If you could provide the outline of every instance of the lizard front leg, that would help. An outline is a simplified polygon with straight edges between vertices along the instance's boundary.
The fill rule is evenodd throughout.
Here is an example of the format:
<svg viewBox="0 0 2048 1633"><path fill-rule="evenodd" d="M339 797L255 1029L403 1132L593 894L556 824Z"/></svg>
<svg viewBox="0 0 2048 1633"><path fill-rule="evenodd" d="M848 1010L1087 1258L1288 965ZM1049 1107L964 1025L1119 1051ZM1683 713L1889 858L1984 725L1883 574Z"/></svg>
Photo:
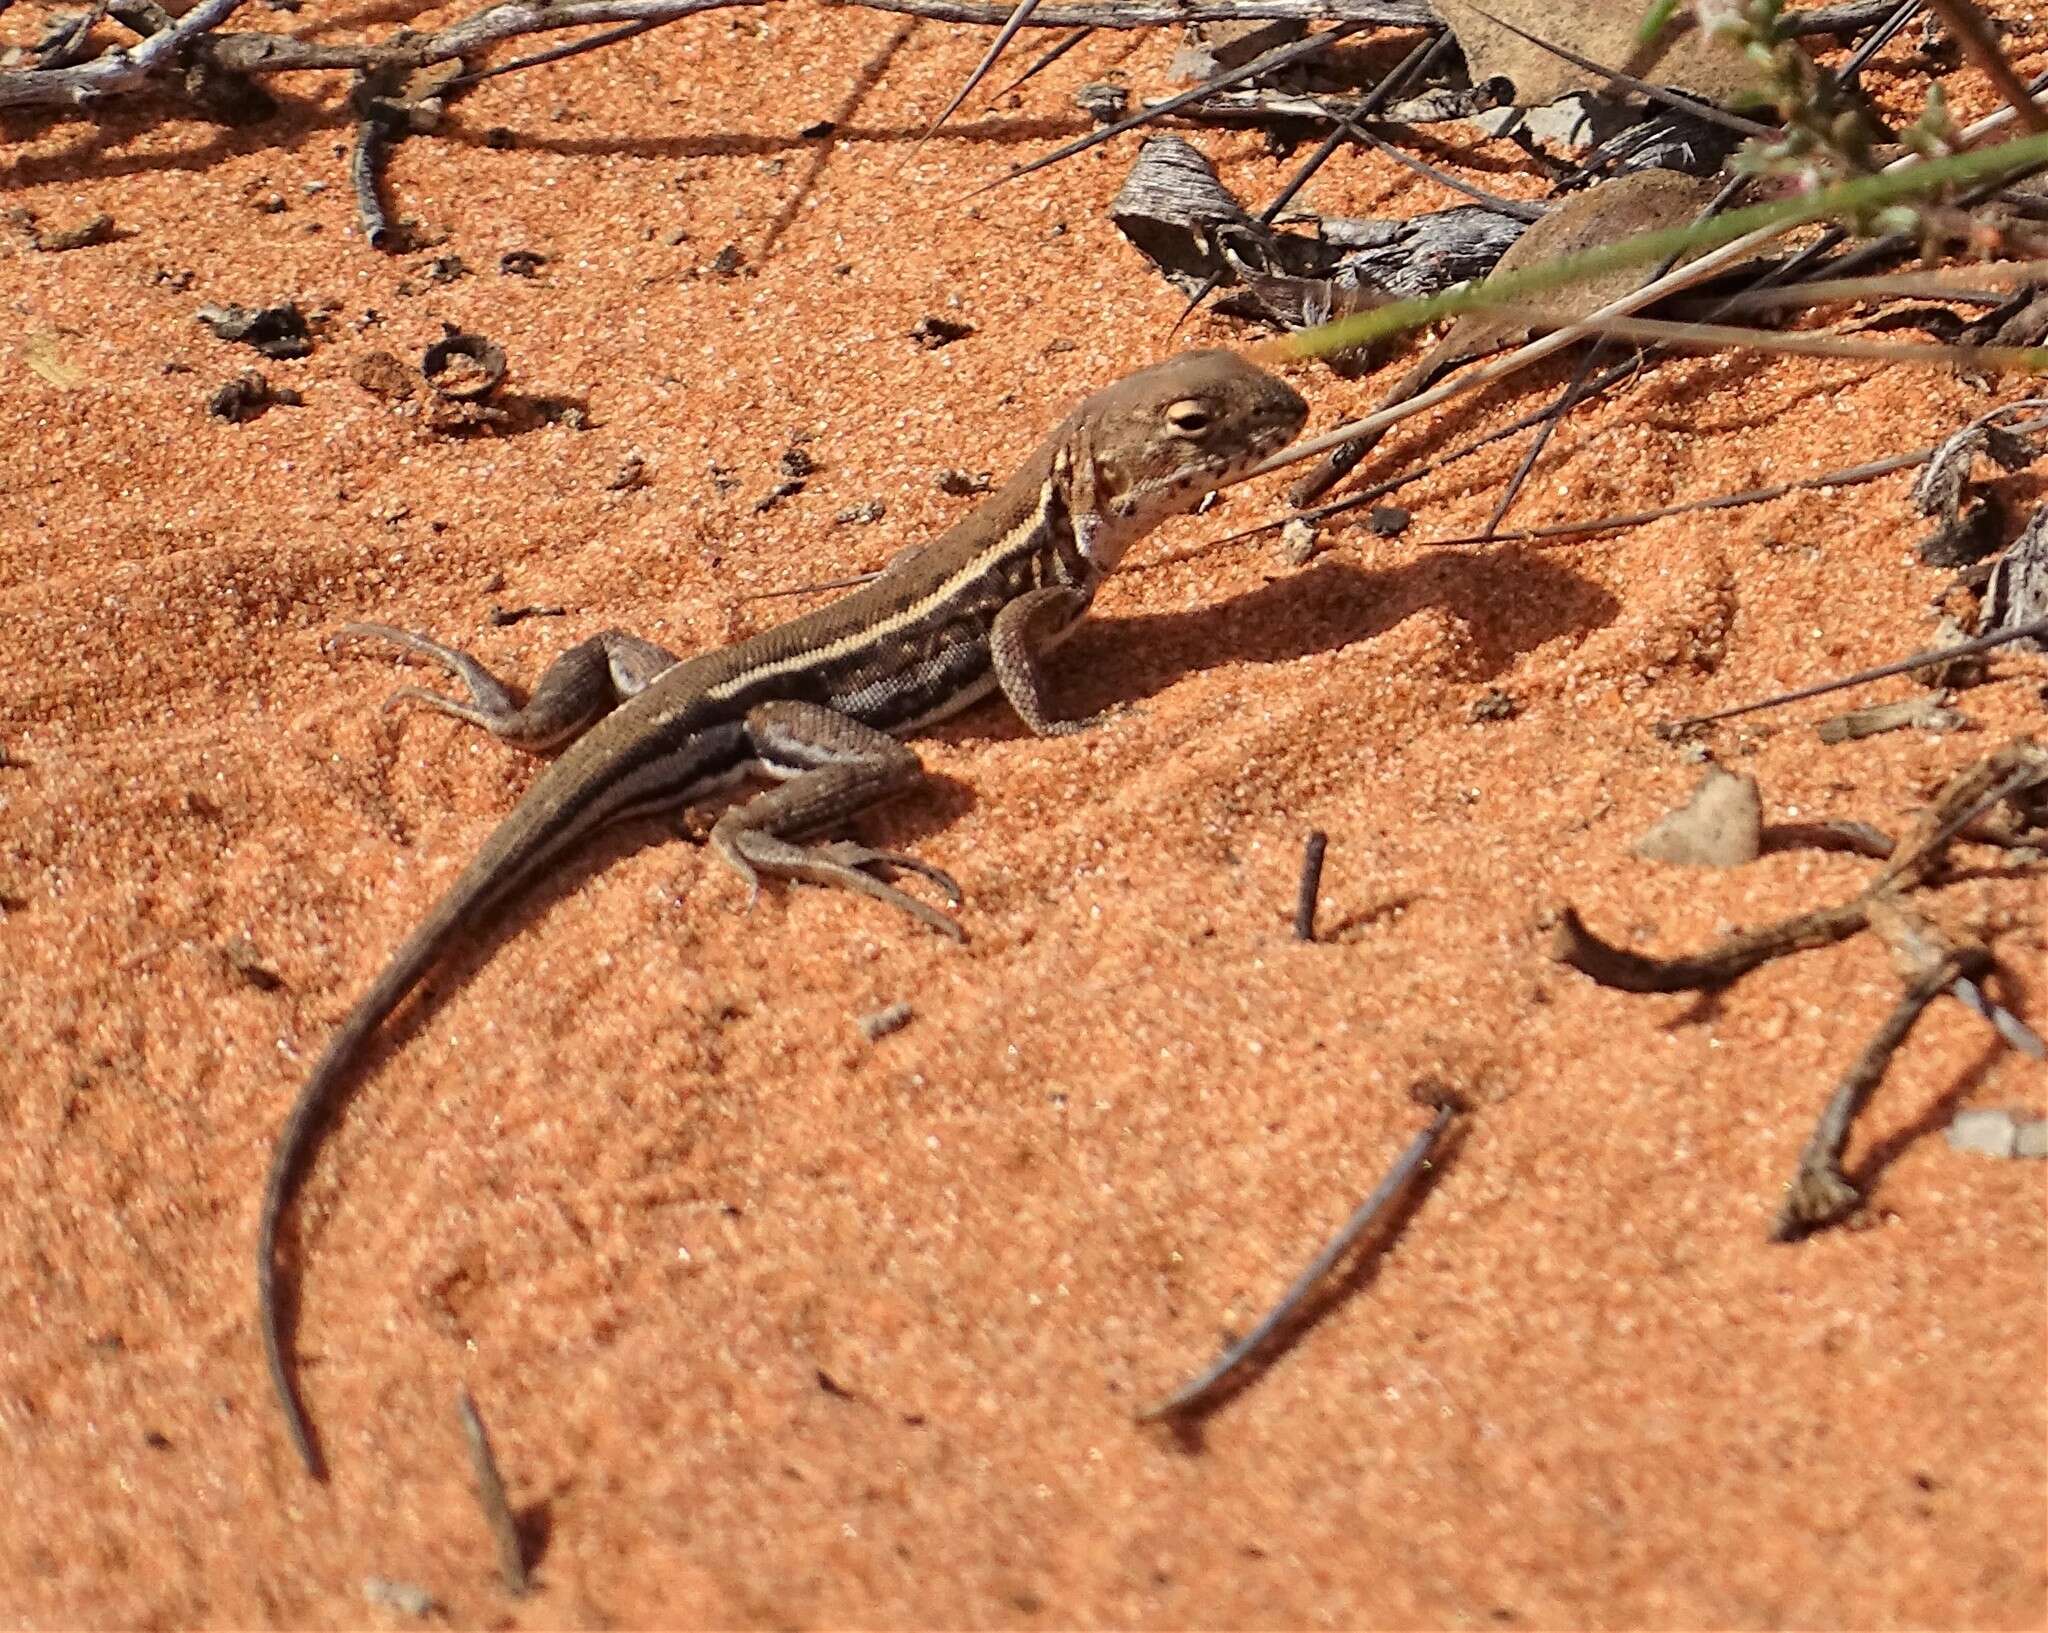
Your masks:
<svg viewBox="0 0 2048 1633"><path fill-rule="evenodd" d="M412 700L481 727L503 741L535 753L555 748L576 737L679 660L675 655L654 643L618 630L605 630L563 653L544 673L524 705L515 703L509 689L471 655L416 634L378 623L350 623L337 632L344 637L381 639L442 664L462 681L470 696L468 704L411 684L394 691L386 706Z"/></svg>
<svg viewBox="0 0 2048 1633"><path fill-rule="evenodd" d="M1020 595L1003 606L993 621L990 638L991 665L1000 690L1029 729L1039 736L1067 735L1087 729L1108 717L1109 711L1083 718L1071 719L1056 717L1048 704L1041 655L1069 632L1093 600L1089 592L1052 584Z"/></svg>
<svg viewBox="0 0 2048 1633"><path fill-rule="evenodd" d="M884 732L821 705L786 701L761 704L748 712L743 727L757 762L767 773L788 780L723 814L710 836L722 859L749 882L749 907L757 896L760 872L854 890L892 905L956 940L966 939L954 919L886 881L896 873L917 873L937 883L955 907L962 900L958 885L946 872L914 858L847 841L804 845L793 838L834 824L920 780L923 768L914 752Z"/></svg>

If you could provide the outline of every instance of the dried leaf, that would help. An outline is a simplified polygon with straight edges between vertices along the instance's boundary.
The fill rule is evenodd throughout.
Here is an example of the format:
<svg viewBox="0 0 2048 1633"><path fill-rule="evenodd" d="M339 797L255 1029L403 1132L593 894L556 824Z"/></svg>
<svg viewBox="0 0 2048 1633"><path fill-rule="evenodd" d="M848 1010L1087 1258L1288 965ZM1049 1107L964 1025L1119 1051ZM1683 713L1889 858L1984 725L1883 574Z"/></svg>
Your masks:
<svg viewBox="0 0 2048 1633"><path fill-rule="evenodd" d="M283 360L304 357L313 351L313 339L304 315L294 302L282 302L266 308L208 305L199 309L195 316L221 339L245 343L266 357Z"/></svg>
<svg viewBox="0 0 2048 1633"><path fill-rule="evenodd" d="M1679 32L1668 30L1646 47L1637 43L1645 9L1644 0L1577 0L1566 6L1554 0L1484 0L1484 9L1531 34L1569 48L1591 61L1658 85L1674 87L1723 104L1757 88L1759 76L1741 51L1694 28ZM1573 64L1488 18L1469 0L1434 0L1435 6L1458 39L1475 85L1495 78L1510 81L1517 105L1541 105L1578 91L1608 92L1611 82Z"/></svg>
<svg viewBox="0 0 2048 1633"><path fill-rule="evenodd" d="M87 375L84 370L66 360L61 354L56 331L46 328L30 330L25 342L23 354L28 367L41 378L58 390L72 390L86 382Z"/></svg>
<svg viewBox="0 0 2048 1633"><path fill-rule="evenodd" d="M1497 263L1500 274L1524 270L1653 231L1688 223L1702 212L1717 190L1713 181L1663 170L1646 170L1610 179L1567 199L1524 233ZM1551 291L1531 302L1567 321L1586 316L1631 292L1647 280L1647 268L1625 267ZM1461 317L1430 357L1440 367L1520 342L1528 333L1525 322L1480 311Z"/></svg>

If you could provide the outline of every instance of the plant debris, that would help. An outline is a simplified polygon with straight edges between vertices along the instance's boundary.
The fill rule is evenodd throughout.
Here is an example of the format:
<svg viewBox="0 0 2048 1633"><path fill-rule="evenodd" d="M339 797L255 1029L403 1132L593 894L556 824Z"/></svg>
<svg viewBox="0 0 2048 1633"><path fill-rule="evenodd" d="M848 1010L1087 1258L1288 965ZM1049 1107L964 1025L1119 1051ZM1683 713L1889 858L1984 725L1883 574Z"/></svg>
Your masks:
<svg viewBox="0 0 2048 1633"><path fill-rule="evenodd" d="M246 934L238 933L229 937L221 946L222 955L229 967L257 990L271 992L281 990L285 984L282 978L264 963L252 940Z"/></svg>
<svg viewBox="0 0 2048 1633"><path fill-rule="evenodd" d="M856 1025L870 1044L904 1029L911 1021L914 1011L909 1003L899 1001L857 1018Z"/></svg>
<svg viewBox="0 0 2048 1633"><path fill-rule="evenodd" d="M1987 635L2019 629L2048 620L2048 504L2037 509L2017 540L1997 559L1988 578L1979 624L1980 632ZM2012 644L2017 649L2048 655L2048 637L2039 634L2017 638Z"/></svg>
<svg viewBox="0 0 2048 1633"><path fill-rule="evenodd" d="M932 314L927 314L919 318L909 332L909 337L926 350L935 350L972 335L975 331L974 325Z"/></svg>
<svg viewBox="0 0 2048 1633"><path fill-rule="evenodd" d="M1429 1164L1430 1157L1461 1106L1447 1098L1438 1103L1433 1119L1411 1142L1375 1188L1317 1254L1268 1314L1197 1377L1136 1416L1139 1424L1167 1421L1187 1422L1219 1405L1245 1366L1272 1341L1301 1324L1310 1299L1344 1255L1399 1201Z"/></svg>
<svg viewBox="0 0 2048 1633"><path fill-rule="evenodd" d="M1313 232L1278 231L1253 219L1222 184L1206 155L1182 138L1171 134L1148 138L1110 207L1119 231L1176 287L1192 297L1221 286L1229 291L1216 309L1292 331L1366 308L1388 298L1431 294L1490 271L1525 229L1524 221L1481 206L1463 205L1405 220L1308 219Z"/></svg>
<svg viewBox="0 0 2048 1633"><path fill-rule="evenodd" d="M1981 453L2009 472L2023 468L2035 457L2031 444L2019 433L1979 419L1942 442L1912 487L1909 498L1921 515L1937 518L1937 528L1918 543L1919 557L1929 565L1955 567L1979 560L1992 550L2004 516L1994 494L1974 498L1966 509L1963 500L1974 462Z"/></svg>
<svg viewBox="0 0 2048 1633"><path fill-rule="evenodd" d="M1993 838L1978 826L1988 812L2010 805L2014 822L2035 829L2047 818L2035 796L2048 782L2048 753L2022 737L1983 757L1952 777L1865 889L1846 902L1801 913L1756 930L1738 932L1696 954L1660 959L1628 951L1595 936L1568 906L1554 917L1551 956L1606 986L1637 993L1714 990L1779 957L1840 942L1870 927L1886 941L1907 979L1906 993L1875 1037L1841 1079L1801 1156L1797 1174L1770 1234L1787 1241L1845 1216L1861 1203L1861 1193L1840 1171L1839 1160L1851 1123L1926 1006L1947 991L1986 1017L2009 1044L2030 1054L2048 1052L2031 1029L1983 996L1980 979L1996 966L1988 949L1951 942L1906 902L1910 893L1937 881L1951 844L1959 838Z"/></svg>
<svg viewBox="0 0 2048 1633"><path fill-rule="evenodd" d="M637 451L628 453L619 466L603 485L606 491L621 492L634 490L648 485L647 462L645 456Z"/></svg>
<svg viewBox="0 0 2048 1633"><path fill-rule="evenodd" d="M1094 81L1081 86L1072 95L1073 104L1100 126L1111 125L1125 117L1129 110L1130 94L1128 87L1109 81Z"/></svg>
<svg viewBox="0 0 2048 1633"><path fill-rule="evenodd" d="M194 315L219 338L248 345L266 357L280 361L309 356L315 345L305 315L294 302L284 302L263 308L211 305L204 306Z"/></svg>
<svg viewBox="0 0 2048 1633"><path fill-rule="evenodd" d="M1935 692L1897 702L1867 707L1819 721L1814 730L1821 741L1830 745L1853 741L1901 729L1915 729L1940 733L1964 729L1968 723L1966 717L1947 705L1945 693Z"/></svg>
<svg viewBox="0 0 2048 1633"><path fill-rule="evenodd" d="M509 627L534 617L566 617L566 607L558 604L529 604L513 608L507 608L494 605L488 610L487 619L492 627Z"/></svg>
<svg viewBox="0 0 2048 1633"><path fill-rule="evenodd" d="M208 399L207 410L213 417L234 423L246 423L259 417L272 406L303 406L303 397L296 390L284 387L273 387L262 373L254 370L245 370L216 389Z"/></svg>
<svg viewBox="0 0 2048 1633"><path fill-rule="evenodd" d="M361 1583L364 1600L374 1607L422 1620L437 1613L439 1606L428 1591L410 1583L376 1577L368 1577Z"/></svg>
<svg viewBox="0 0 2048 1633"><path fill-rule="evenodd" d="M1303 861L1298 885L1293 930L1296 941L1307 943L1315 941L1315 927L1328 839L1323 830L1311 830L1305 841Z"/></svg>
<svg viewBox="0 0 2048 1633"><path fill-rule="evenodd" d="M507 360L502 348L487 338L448 327L443 337L425 349L420 371L436 395L455 402L476 402L495 392L507 374Z"/></svg>
<svg viewBox="0 0 2048 1633"><path fill-rule="evenodd" d="M398 251L420 246L417 238L391 223L380 196L383 168L391 148L410 134L426 134L440 128L447 98L460 89L466 66L458 56L425 63L390 62L360 71L351 90L350 105L358 123L349 167L360 227L373 250Z"/></svg>
<svg viewBox="0 0 2048 1633"><path fill-rule="evenodd" d="M457 1414L469 1453L479 1501L493 1538L501 1577L507 1593L515 1598L524 1597L529 1590L528 1572L518 1527L486 1429L468 1389L458 1389Z"/></svg>
<svg viewBox="0 0 2048 1633"><path fill-rule="evenodd" d="M110 214L100 212L68 226L52 228L42 226L30 211L15 212L15 217L27 230L32 248L41 253L61 253L108 243L116 238L116 223Z"/></svg>

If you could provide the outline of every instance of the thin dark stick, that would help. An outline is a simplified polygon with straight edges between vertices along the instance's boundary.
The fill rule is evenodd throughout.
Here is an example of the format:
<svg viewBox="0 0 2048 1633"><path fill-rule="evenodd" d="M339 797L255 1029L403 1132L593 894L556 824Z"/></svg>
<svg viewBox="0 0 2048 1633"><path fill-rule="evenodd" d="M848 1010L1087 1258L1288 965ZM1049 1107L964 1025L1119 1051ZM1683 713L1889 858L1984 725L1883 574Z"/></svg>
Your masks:
<svg viewBox="0 0 2048 1633"><path fill-rule="evenodd" d="M463 88L488 79L564 60L631 39L665 25L675 18L649 18L627 24L608 31L504 63L458 76L448 82L447 90Z"/></svg>
<svg viewBox="0 0 2048 1633"><path fill-rule="evenodd" d="M1325 832L1313 829L1307 837L1298 887L1294 924L1294 936L1297 941L1313 943L1321 880L1328 840Z"/></svg>
<svg viewBox="0 0 2048 1633"><path fill-rule="evenodd" d="M1006 20L974 69L947 105L914 142L897 167L899 171L911 162L936 132L946 123L993 68L1018 31L1028 23L1041 0L1016 0L1015 8Z"/></svg>
<svg viewBox="0 0 2048 1633"><path fill-rule="evenodd" d="M1555 401L1445 453L1343 497L1305 511L1293 511L1210 541L1167 560L1181 561L1199 553L1279 530L1296 520L1314 524L1332 516L1357 509L1533 426L1558 412ZM1598 393L1639 368L1640 363L1634 359L1607 370L1586 389L1589 395Z"/></svg>
<svg viewBox="0 0 2048 1633"><path fill-rule="evenodd" d="M1922 0L1904 0L1892 14L1860 43L1834 74L1837 84L1845 89L1853 87L1862 69L1920 10Z"/></svg>
<svg viewBox="0 0 2048 1633"><path fill-rule="evenodd" d="M1714 990L1731 984L1751 971L1788 954L1829 946L1859 933L1867 925L1867 902L1860 896L1846 903L1800 913L1755 930L1734 933L1695 954L1660 959L1614 945L1592 932L1573 907L1561 908L1551 934L1550 956L1608 988L1640 994Z"/></svg>
<svg viewBox="0 0 2048 1633"><path fill-rule="evenodd" d="M1573 378L1556 402L1556 412L1545 418L1508 483L1481 533L1490 541L1521 492L1532 469L1560 425L1579 403L1592 397L1586 382L1608 343L1596 340L1576 367ZM1733 201L1747 183L1746 177L1738 176L1725 183L1695 219L1701 221L1711 218ZM1649 274L1649 282L1664 276L1677 261L1675 256L1667 258Z"/></svg>
<svg viewBox="0 0 2048 1633"><path fill-rule="evenodd" d="M1739 507L1768 501L1810 487L1851 485L1927 463L1943 444L1935 444L1914 452L1770 486L1635 512L1494 533L1461 535L1420 542L1430 548L1464 547L1492 542L1515 543L1618 530L1682 514ZM1362 506L1559 412L1555 402L1435 459L1401 472L1357 493L1298 514L1300 519L1313 523ZM1212 541L1209 548L1275 531L1296 518L1290 514ZM1608 370L1584 389L1590 399L1639 365L1633 361ZM2048 422L2028 421L2012 428L2023 433L2048 427ZM2015 402L1993 411L1994 416L2028 404ZM1674 722L1673 728L1695 722Z"/></svg>
<svg viewBox="0 0 2048 1633"><path fill-rule="evenodd" d="M514 1597L524 1597L529 1589L529 1580L518 1530L492 1448L474 1401L466 1388L459 1388L456 1403L476 1482L479 1500L494 1540L501 1578L508 1593Z"/></svg>
<svg viewBox="0 0 2048 1633"><path fill-rule="evenodd" d="M1090 26L1075 29L1066 37L1048 49L1030 64L1022 73L993 95L985 106L985 110L994 108L1000 101L1059 60L1095 31Z"/></svg>
<svg viewBox="0 0 2048 1633"><path fill-rule="evenodd" d="M1917 655L1758 701L1696 716L1661 723L1656 730L1663 735L1818 696L1868 682L1977 655L2019 639L2048 637L2048 616L2019 626L1997 631L1948 647Z"/></svg>
<svg viewBox="0 0 2048 1633"><path fill-rule="evenodd" d="M392 145L392 125L389 119L373 113L358 120L348 170L360 228L372 249L382 250L395 246L395 236L381 198L381 176Z"/></svg>
<svg viewBox="0 0 2048 1633"><path fill-rule="evenodd" d="M1936 450L1929 448L1864 464L1742 492L1680 502L1654 509L1504 531L1480 532L1421 542L1432 548L1462 547L1487 543L1520 543L1623 529L1674 516L1741 507L1775 499L1796 491L1823 486L1853 485L1927 463Z"/></svg>
<svg viewBox="0 0 2048 1633"><path fill-rule="evenodd" d="M1172 96L1056 149L970 191L962 197L969 200L1006 183L1058 163L1206 97L1213 92L1309 58L1357 32L1366 25L1347 22L1327 31L1277 47L1238 67L1222 71L1188 91Z"/></svg>
<svg viewBox="0 0 2048 1633"><path fill-rule="evenodd" d="M1283 1295L1280 1301L1247 1335L1229 1347L1209 1368L1160 1402L1137 1413L1137 1422L1148 1423L1195 1413L1231 1375L1294 1317L1303 1303L1334 1266L1421 1171L1456 1112L1451 1105L1441 1105L1431 1123L1418 1133L1392 1168Z"/></svg>
<svg viewBox="0 0 2048 1633"><path fill-rule="evenodd" d="M1499 525L1520 495L1529 475L1553 436L1574 407L1587 396L1586 383L1606 343L1596 342L1577 363L1572 379L1553 404L1553 411L1545 414L1493 509L1479 536L1482 542L1494 542Z"/></svg>
<svg viewBox="0 0 2048 1633"><path fill-rule="evenodd" d="M1467 197L1495 212L1529 223L1541 220L1547 211L1542 205L1507 198L1482 189L1427 163L1369 130L1359 129L1356 133L1358 139L1390 157L1413 172Z"/></svg>
<svg viewBox="0 0 2048 1633"><path fill-rule="evenodd" d="M1453 39L1447 29L1441 29L1418 43L1367 94L1355 109L1348 111L1256 219L1261 227L1269 226L1357 127L1360 120L1378 111L1401 88L1424 72ZM1187 303L1169 331L1169 338L1217 287L1223 274L1212 272Z"/></svg>

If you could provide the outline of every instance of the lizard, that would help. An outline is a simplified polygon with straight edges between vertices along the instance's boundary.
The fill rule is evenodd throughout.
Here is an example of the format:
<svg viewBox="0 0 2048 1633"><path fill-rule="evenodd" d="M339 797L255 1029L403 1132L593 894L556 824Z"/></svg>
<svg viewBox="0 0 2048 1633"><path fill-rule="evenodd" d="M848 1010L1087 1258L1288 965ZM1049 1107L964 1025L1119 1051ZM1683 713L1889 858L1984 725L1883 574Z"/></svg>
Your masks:
<svg viewBox="0 0 2048 1633"><path fill-rule="evenodd" d="M467 700L407 684L392 694L483 728L505 743L539 753L559 749L342 1020L294 1099L274 1145L262 1199L257 1244L258 1316L269 1374L295 1452L316 1481L326 1473L288 1358L278 1298L279 1233L319 1132L372 1036L446 953L600 831L630 819L675 812L755 775L777 784L728 806L709 831L710 848L746 882L750 909L766 874L852 889L889 904L942 934L965 940L959 921L891 881L921 875L959 908L960 887L937 866L845 839L801 842L920 780L921 761L900 738L999 692L1032 733L1059 736L1095 723L1054 715L1040 661L1084 616L1101 581L1159 521L1190 510L1296 438L1308 409L1292 387L1225 350L1197 350L1138 371L1079 402L1004 486L939 538L903 550L860 589L733 645L685 658L617 629L574 645L544 672L523 704L472 655L382 623L350 623L340 634L392 643L451 672Z"/></svg>

